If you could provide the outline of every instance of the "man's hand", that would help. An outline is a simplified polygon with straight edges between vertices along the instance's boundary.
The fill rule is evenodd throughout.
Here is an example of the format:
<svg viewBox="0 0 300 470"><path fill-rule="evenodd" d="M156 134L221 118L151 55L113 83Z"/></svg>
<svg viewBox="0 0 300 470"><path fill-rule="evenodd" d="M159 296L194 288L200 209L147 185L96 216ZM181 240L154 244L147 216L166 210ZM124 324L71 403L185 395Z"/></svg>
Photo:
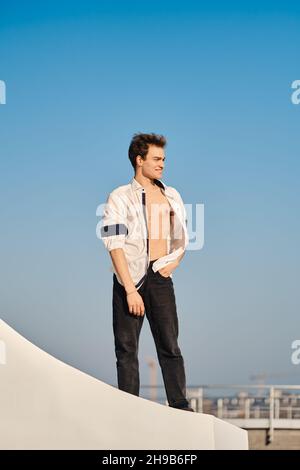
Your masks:
<svg viewBox="0 0 300 470"><path fill-rule="evenodd" d="M131 313L137 316L143 316L145 312L144 303L142 298L140 294L136 291L127 294L127 302L130 314Z"/></svg>
<svg viewBox="0 0 300 470"><path fill-rule="evenodd" d="M179 264L179 261L176 260L175 262L169 264L163 268L157 271L164 277L169 277L170 275Z"/></svg>

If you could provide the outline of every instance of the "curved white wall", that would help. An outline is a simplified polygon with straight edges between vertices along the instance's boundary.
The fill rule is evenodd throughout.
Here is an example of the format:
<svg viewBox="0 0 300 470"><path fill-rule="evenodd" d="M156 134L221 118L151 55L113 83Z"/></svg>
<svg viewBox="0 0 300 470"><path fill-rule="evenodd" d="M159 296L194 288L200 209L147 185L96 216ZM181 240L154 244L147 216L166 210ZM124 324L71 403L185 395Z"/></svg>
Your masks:
<svg viewBox="0 0 300 470"><path fill-rule="evenodd" d="M32 344L5 323L0 320L0 449L157 449L162 450L173 449L248 449L247 432L209 415L194 413L178 410L123 392L92 377L58 360Z"/></svg>

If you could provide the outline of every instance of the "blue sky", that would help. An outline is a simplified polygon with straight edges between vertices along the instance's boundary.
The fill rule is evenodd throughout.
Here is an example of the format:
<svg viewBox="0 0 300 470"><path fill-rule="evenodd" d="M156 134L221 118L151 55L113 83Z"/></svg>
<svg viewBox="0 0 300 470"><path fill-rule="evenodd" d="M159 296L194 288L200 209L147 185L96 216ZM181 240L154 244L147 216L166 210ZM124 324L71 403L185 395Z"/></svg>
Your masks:
<svg viewBox="0 0 300 470"><path fill-rule="evenodd" d="M205 243L202 250L188 252L174 276L180 329L179 343L185 360L188 384L248 382L251 373L283 374L276 382L297 383L300 369L291 363L291 342L300 336L299 319L299 142L300 107L291 103L291 83L299 78L300 6L295 2L227 2L145 1L12 2L0 6L0 79L6 81L7 103L0 106L0 206L1 216L0 313L2 318L34 342L57 357L109 383L116 384L111 312L111 278L109 256L96 236L96 208L113 188L130 181L133 175L127 152L130 140L135 131L164 133L168 140L164 181L179 190L185 202L205 204ZM150 330L145 319L140 344L141 383L148 383L147 356L156 356Z"/></svg>

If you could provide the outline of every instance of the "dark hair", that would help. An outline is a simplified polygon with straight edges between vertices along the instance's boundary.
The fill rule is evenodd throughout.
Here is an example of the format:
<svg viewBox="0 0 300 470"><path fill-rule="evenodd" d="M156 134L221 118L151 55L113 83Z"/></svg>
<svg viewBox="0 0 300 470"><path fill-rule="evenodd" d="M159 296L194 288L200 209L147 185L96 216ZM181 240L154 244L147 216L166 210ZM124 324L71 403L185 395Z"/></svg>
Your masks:
<svg viewBox="0 0 300 470"><path fill-rule="evenodd" d="M136 158L139 154L145 161L149 146L150 145L154 145L159 147L164 148L167 142L165 137L161 135L158 135L154 133L147 134L141 133L136 133L133 137L129 146L128 155L131 163L134 169L136 169Z"/></svg>

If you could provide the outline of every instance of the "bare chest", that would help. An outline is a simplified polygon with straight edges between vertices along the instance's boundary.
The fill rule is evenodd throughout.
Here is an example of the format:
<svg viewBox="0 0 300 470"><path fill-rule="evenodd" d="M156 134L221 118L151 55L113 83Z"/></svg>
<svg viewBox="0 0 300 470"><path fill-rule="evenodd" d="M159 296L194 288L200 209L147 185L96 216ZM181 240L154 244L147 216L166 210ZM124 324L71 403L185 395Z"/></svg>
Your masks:
<svg viewBox="0 0 300 470"><path fill-rule="evenodd" d="M168 222L170 219L171 207L165 195L159 190L153 192L146 195L146 202L148 219L148 223L156 225L162 223L162 221Z"/></svg>

